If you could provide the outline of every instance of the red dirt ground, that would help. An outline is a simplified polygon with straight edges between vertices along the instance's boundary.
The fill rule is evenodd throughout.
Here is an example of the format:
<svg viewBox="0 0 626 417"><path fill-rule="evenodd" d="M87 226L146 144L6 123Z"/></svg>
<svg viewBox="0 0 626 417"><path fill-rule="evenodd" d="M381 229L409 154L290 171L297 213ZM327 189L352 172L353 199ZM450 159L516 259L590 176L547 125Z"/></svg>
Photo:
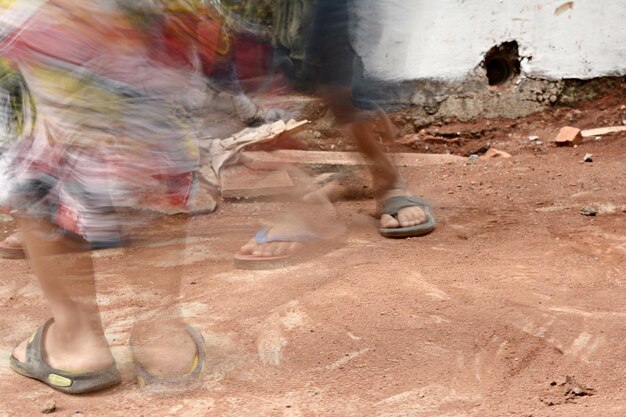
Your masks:
<svg viewBox="0 0 626 417"><path fill-rule="evenodd" d="M457 144L448 144L448 150L462 154L485 143L514 155L510 158L408 169L404 172L416 193L432 200L440 226L431 236L404 240L389 240L378 236L372 201L346 201L337 203L339 218L350 230L344 246L315 260L273 271L240 271L232 267L232 254L264 222L287 210L287 204L272 201L222 202L217 213L189 220L184 259L171 250L178 240L156 245L151 255L128 264L118 249L95 253L104 325L125 380L122 386L94 396L70 397L13 374L8 366L9 351L47 317L42 296L26 261L0 261L0 416L37 416L46 400L55 399L58 416L415 416L622 417L626 415L626 373L623 362L626 354L626 132L588 139L577 148L557 148L549 143L563 124L584 128L620 125L626 117L624 90L618 91L572 108L556 108L515 121L499 120L427 128L462 132ZM127 344L127 332L141 308L151 308L151 297L130 291L125 275L166 276L185 268L181 304L189 322L201 329L207 341L207 372L200 388L184 393L165 395L139 389L133 378ZM165 235L181 236L182 219L175 217L161 226ZM584 206L596 207L599 215L589 218L579 213ZM443 151L446 143L431 144L430 151ZM593 153L593 163L581 163L584 154ZM530 135L540 136L543 146L528 141Z"/></svg>

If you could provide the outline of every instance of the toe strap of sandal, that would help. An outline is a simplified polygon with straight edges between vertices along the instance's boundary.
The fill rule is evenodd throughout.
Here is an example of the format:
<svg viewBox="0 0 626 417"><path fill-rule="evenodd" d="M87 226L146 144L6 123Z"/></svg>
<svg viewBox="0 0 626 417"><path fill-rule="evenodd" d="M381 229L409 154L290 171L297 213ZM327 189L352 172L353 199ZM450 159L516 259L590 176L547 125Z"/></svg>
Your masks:
<svg viewBox="0 0 626 417"><path fill-rule="evenodd" d="M412 207L416 207L424 208L428 207L428 203L423 199L411 196L399 196L386 199L381 205L381 214L387 214L393 216L397 215L399 211L405 208Z"/></svg>
<svg viewBox="0 0 626 417"><path fill-rule="evenodd" d="M302 233L294 235L284 236L275 236L269 237L268 234L270 230L269 228L265 228L258 231L255 237L256 242L260 245L275 242L294 242L303 243L315 241L320 240L320 237L313 234Z"/></svg>
<svg viewBox="0 0 626 417"><path fill-rule="evenodd" d="M30 338L27 344L26 351L26 363L41 363L45 365L46 363L43 359L43 349L44 337L45 333L50 325L54 322L54 318L50 318L42 325L38 328Z"/></svg>

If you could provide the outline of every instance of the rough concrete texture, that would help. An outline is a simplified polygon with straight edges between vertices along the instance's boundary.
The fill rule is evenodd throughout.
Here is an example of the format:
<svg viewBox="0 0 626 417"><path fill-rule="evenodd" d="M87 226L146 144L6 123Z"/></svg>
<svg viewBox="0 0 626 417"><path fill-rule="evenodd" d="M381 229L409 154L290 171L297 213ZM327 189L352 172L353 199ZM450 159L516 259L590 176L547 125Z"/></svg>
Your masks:
<svg viewBox="0 0 626 417"><path fill-rule="evenodd" d="M359 101L373 100L389 110L405 107L415 126L422 126L455 120L464 122L481 118L491 119L496 118L516 119L544 110L554 105L570 105L578 102L587 101L618 88L625 77L608 77L589 80L561 80L557 81L520 77L515 78L500 86L489 86L483 68L477 68L473 77L463 81L422 80L411 82L390 83L370 80L359 86Z"/></svg>
<svg viewBox="0 0 626 417"><path fill-rule="evenodd" d="M475 91L451 95L441 102L438 113L440 117L453 117L461 121L465 121L477 118L513 118L522 117L542 110L546 107L557 102L561 88L561 83L542 80L523 79L508 86L491 88L486 85L482 88Z"/></svg>
<svg viewBox="0 0 626 417"><path fill-rule="evenodd" d="M432 80L424 80L401 83L394 86L387 83L374 82L366 89L361 90L362 96L380 103L387 107L406 106L413 117L415 124L422 125L451 120L467 121L479 118L513 118L522 117L542 110L558 102L565 84L561 81L550 81L526 78L514 79L502 86L490 87L484 75L479 74L466 81L460 82L447 82Z"/></svg>

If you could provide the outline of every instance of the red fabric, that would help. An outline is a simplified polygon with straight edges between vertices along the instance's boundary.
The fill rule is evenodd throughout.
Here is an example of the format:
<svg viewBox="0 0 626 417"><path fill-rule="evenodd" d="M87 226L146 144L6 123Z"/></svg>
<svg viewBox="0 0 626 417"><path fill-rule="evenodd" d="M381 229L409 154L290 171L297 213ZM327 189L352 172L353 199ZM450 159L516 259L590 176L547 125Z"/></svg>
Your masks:
<svg viewBox="0 0 626 417"><path fill-rule="evenodd" d="M243 80L247 80L266 76L271 68L272 50L270 45L266 42L262 42L250 37L242 36L235 39L235 60L239 77Z"/></svg>
<svg viewBox="0 0 626 417"><path fill-rule="evenodd" d="M220 22L210 19L204 19L199 22L197 30L198 48L198 52L202 61L204 74L208 76L211 74L213 66L216 60L218 45L222 28Z"/></svg>
<svg viewBox="0 0 626 417"><path fill-rule="evenodd" d="M154 37L150 52L151 58L164 64L188 68L192 66L192 57L194 37L196 36L198 24L197 19L192 15L177 14L174 16L166 16L161 24L160 28L156 29L156 36Z"/></svg>

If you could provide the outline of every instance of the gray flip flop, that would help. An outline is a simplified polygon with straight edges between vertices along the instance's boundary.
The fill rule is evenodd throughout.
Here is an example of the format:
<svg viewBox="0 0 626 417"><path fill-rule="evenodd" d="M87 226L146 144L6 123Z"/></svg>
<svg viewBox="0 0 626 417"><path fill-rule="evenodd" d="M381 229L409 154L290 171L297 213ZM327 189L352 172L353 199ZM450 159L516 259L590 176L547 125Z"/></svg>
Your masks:
<svg viewBox="0 0 626 417"><path fill-rule="evenodd" d="M392 228L380 228L381 235L388 238L403 238L423 236L432 232L436 226L436 221L430 209L429 205L425 200L415 197L400 196L387 199L382 203L382 207L381 214L387 214L396 217L399 211L405 208L412 207L418 207L422 209L426 216L426 221L416 226Z"/></svg>
<svg viewBox="0 0 626 417"><path fill-rule="evenodd" d="M191 370L187 374L177 377L159 377L154 375L149 372L137 361L134 353L135 349L131 340L129 340L130 349L133 354L133 359L138 382L141 388L148 386L159 389L160 388L175 389L177 388L184 389L188 387L190 383L198 382L204 369L205 357L205 341L203 336L195 329L191 326L186 326L186 330L193 340L197 350Z"/></svg>
<svg viewBox="0 0 626 417"><path fill-rule="evenodd" d="M120 375L114 363L110 366L102 370L94 372L78 373L72 373L52 368L51 366L46 363L43 357L43 346L47 329L53 323L54 319L49 319L45 324L38 328L38 329L29 340L26 351L26 363L21 362L11 354L10 363L12 369L19 374L42 382L57 390L69 394L82 394L102 390L119 384L121 381Z"/></svg>

